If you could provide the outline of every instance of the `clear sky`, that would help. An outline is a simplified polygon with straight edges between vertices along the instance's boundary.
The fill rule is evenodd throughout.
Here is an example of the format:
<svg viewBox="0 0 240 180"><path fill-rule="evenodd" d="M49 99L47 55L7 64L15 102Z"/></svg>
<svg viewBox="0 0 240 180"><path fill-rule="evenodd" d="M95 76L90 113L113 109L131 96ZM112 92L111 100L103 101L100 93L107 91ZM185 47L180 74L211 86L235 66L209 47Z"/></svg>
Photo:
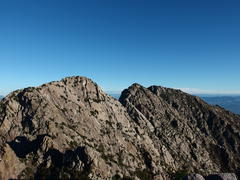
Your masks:
<svg viewBox="0 0 240 180"><path fill-rule="evenodd" d="M240 0L234 0L100 0L0 0L0 94L6 94L13 90L29 86L34 86L54 80L58 80L66 76L78 75L90 77L99 84L105 91L119 91L135 82L148 86L153 84L176 88L183 88L187 91L240 93Z"/></svg>

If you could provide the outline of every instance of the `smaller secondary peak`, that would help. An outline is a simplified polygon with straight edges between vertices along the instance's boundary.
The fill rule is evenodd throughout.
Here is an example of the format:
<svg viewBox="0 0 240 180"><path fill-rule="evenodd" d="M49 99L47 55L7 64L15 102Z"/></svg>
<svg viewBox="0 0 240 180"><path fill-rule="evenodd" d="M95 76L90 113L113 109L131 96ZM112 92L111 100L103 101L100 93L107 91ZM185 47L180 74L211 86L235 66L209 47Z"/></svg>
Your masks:
<svg viewBox="0 0 240 180"><path fill-rule="evenodd" d="M128 89L135 89L138 88L136 89L143 87L142 85L137 83L133 83Z"/></svg>

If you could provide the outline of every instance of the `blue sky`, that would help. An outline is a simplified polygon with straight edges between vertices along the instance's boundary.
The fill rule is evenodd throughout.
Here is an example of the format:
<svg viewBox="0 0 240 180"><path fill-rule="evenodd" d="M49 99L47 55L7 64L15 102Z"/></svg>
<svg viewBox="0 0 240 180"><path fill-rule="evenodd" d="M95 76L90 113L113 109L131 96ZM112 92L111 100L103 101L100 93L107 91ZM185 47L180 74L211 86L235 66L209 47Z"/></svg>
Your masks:
<svg viewBox="0 0 240 180"><path fill-rule="evenodd" d="M58 80L66 76L78 75L90 77L99 84L106 91L120 91L135 82L148 86L153 84L176 88L183 88L187 92L224 93L240 93L240 11L240 0L234 0L127 0L45 0L0 0L0 94L6 94L13 90L29 86L34 86L54 80Z"/></svg>

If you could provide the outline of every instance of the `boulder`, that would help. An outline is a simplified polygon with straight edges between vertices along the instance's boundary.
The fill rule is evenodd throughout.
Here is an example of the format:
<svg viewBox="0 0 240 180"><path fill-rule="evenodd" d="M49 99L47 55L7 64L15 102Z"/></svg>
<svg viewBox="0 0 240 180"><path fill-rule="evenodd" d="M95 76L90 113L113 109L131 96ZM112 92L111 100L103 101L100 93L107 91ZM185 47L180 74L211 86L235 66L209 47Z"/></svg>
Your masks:
<svg viewBox="0 0 240 180"><path fill-rule="evenodd" d="M232 173L222 173L220 174L216 174L207 176L205 179L208 180L237 180L237 178L236 174Z"/></svg>

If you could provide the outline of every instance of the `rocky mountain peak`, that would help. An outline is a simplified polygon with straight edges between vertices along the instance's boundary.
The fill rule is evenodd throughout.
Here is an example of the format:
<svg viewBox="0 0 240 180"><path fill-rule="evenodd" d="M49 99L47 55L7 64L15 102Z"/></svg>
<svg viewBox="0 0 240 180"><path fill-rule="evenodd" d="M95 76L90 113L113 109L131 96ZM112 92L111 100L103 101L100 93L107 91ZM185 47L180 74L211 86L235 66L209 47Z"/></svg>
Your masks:
<svg viewBox="0 0 240 180"><path fill-rule="evenodd" d="M13 92L0 101L0 179L51 179L55 178L60 179L134 179L138 180L165 179L173 179L183 172L207 175L212 173L229 172L239 173L240 161L239 153L240 131L240 117L216 106L210 106L200 99L177 90L156 86L146 88L138 84L134 84L122 92L120 102L103 92L99 86L90 79L78 76L74 76L48 83L38 87L27 88Z"/></svg>
<svg viewBox="0 0 240 180"><path fill-rule="evenodd" d="M93 82L89 79L82 77L70 77L62 80L53 82L34 88L32 87L16 91L8 95L5 99L1 101L0 122L0 151L0 179L18 178L23 179L31 177L37 179L45 178L50 179L54 177L75 179L87 178L96 179L107 179L115 176L118 177L131 176L132 173L142 172L146 167L145 161L142 155L144 147L150 145L150 142L136 134L135 126L125 109L118 101L106 94Z"/></svg>
<svg viewBox="0 0 240 180"><path fill-rule="evenodd" d="M77 87L75 88L79 87L84 88L88 90L92 90L90 89L94 87L96 88L99 88L100 89L95 82L94 83L91 79L81 76L71 76L73 77L68 77L64 78L60 81L56 82L57 83L62 83L66 86L71 87Z"/></svg>
<svg viewBox="0 0 240 180"><path fill-rule="evenodd" d="M165 162L169 168L177 167L184 168L190 168L198 167L197 170L206 173L208 168L211 171L222 172L238 172L239 162L239 143L240 137L238 133L240 128L240 116L236 115L217 106L210 106L199 98L188 94L178 90L157 86L153 86L146 88L142 86L132 87L124 90L120 98L120 102L126 107L128 112L134 121L143 129L145 129L148 134L154 141L156 146L166 147L166 149L162 156L166 158Z"/></svg>

